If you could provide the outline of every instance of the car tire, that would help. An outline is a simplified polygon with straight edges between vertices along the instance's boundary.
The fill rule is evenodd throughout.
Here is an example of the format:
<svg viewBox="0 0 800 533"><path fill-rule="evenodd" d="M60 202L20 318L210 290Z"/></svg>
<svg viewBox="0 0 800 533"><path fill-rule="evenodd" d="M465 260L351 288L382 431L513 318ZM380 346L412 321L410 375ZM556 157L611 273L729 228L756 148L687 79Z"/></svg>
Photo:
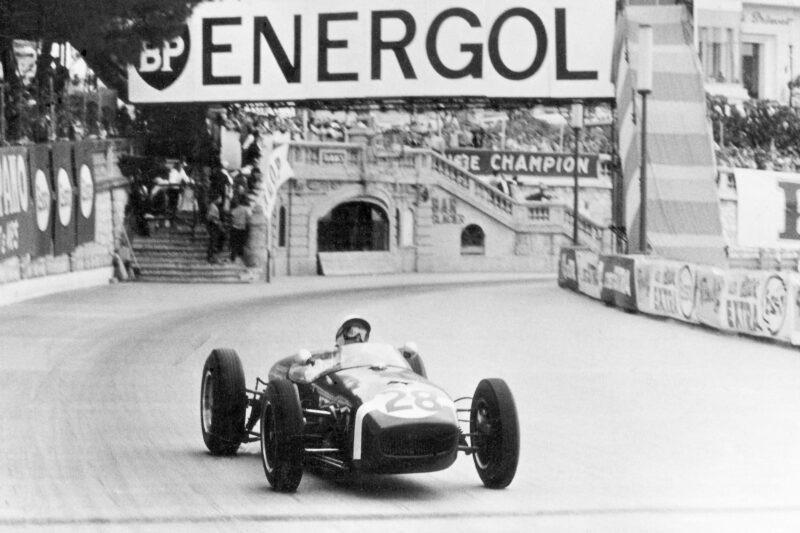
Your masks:
<svg viewBox="0 0 800 533"><path fill-rule="evenodd" d="M304 421L298 393L296 386L288 380L279 378L270 381L264 394L261 418L261 455L263 468L268 481L274 490L281 492L294 492L298 488L303 472L304 446L303 439Z"/></svg>
<svg viewBox="0 0 800 533"><path fill-rule="evenodd" d="M427 374L425 366L423 360L419 354L414 354L409 357L407 357L407 361L415 373L427 379Z"/></svg>
<svg viewBox="0 0 800 533"><path fill-rule="evenodd" d="M200 411L202 436L206 446L213 455L234 455L241 444L244 433L247 402L244 371L236 351L229 349L214 349L205 362L201 387Z"/></svg>
<svg viewBox="0 0 800 533"><path fill-rule="evenodd" d="M476 469L484 485L489 488L499 489L508 486L514 478L518 463L520 443L517 410L510 389L502 378L483 379L478 385L473 396L470 412L470 423L471 443L474 448L473 458Z"/></svg>

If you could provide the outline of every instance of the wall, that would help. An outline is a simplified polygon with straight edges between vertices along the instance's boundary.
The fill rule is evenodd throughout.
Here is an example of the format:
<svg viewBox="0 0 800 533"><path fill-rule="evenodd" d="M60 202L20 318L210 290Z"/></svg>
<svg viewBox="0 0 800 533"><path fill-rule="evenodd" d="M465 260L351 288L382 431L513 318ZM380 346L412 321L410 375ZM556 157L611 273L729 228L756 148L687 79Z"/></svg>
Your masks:
<svg viewBox="0 0 800 533"><path fill-rule="evenodd" d="M555 265L556 239L553 234L531 233L518 233L482 210L476 208L440 187L433 187L429 200L422 207L418 216L420 243L418 268L422 272L529 271L552 271ZM479 226L485 234L483 254L462 253L461 236L464 229L471 224Z"/></svg>
<svg viewBox="0 0 800 533"><path fill-rule="evenodd" d="M86 242L78 245L69 253L55 254L51 252L36 257L30 253L21 253L0 261L0 304L24 299L26 295L33 296L58 291L61 286L64 290L93 283L108 282L111 273L111 260L114 249L118 247L123 226L125 206L127 202L127 179L122 176L117 165L119 155L130 150L128 142L123 141L85 141L79 148L85 148L90 156L89 163L94 180L94 230ZM51 218L56 218L56 197L54 193L51 209ZM69 279L69 274L82 273L76 280L80 280L77 284ZM31 205L35 205L35 187L31 187ZM53 276L61 276L52 280L45 279Z"/></svg>

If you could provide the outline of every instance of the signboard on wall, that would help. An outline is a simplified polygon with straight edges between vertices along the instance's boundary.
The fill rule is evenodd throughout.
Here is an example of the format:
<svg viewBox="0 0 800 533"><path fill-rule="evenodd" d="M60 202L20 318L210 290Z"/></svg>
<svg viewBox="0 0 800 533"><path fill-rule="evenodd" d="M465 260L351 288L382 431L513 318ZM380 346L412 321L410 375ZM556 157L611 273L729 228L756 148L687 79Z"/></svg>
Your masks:
<svg viewBox="0 0 800 533"><path fill-rule="evenodd" d="M31 200L26 148L2 148L0 152L0 260L13 256L17 256L33 252L33 204Z"/></svg>
<svg viewBox="0 0 800 533"><path fill-rule="evenodd" d="M76 221L77 245L93 241L95 237L95 189L94 166L92 154L92 145L87 142L74 144L74 177L73 184L76 190Z"/></svg>
<svg viewBox="0 0 800 533"><path fill-rule="evenodd" d="M593 0L592 9L586 9L585 0L541 0L532 4L505 0L463 0L454 5L418 0L409 0L399 5L395 0L324 2L269 0L222 0L199 3L180 36L163 43L145 43L137 63L129 67L129 95L134 103L337 100L427 97L557 99L612 99L614 95L611 73L615 24L615 1Z"/></svg>
<svg viewBox="0 0 800 533"><path fill-rule="evenodd" d="M575 169L575 157L571 154L542 152L508 151L473 149L446 149L445 156L450 160L474 175L483 175L490 176L500 174L511 174L519 176L546 177L573 177ZM598 156L593 154L578 155L578 178L598 178Z"/></svg>
<svg viewBox="0 0 800 533"><path fill-rule="evenodd" d="M795 173L748 169L735 169L734 173L736 181L737 195L737 230L739 246L750 247L793 247L800 248L800 175Z"/></svg>
<svg viewBox="0 0 800 533"><path fill-rule="evenodd" d="M76 244L76 205L72 175L73 170L72 153L72 145L68 143L53 143L52 148L52 164L53 172L51 184L55 195L55 213L53 228L54 254L57 255L72 252Z"/></svg>
<svg viewBox="0 0 800 533"><path fill-rule="evenodd" d="M54 196L51 185L50 150L47 145L34 145L29 148L29 161L31 188L33 202L34 216L33 257L40 257L53 253L53 225L54 217L53 208L54 204L53 200Z"/></svg>

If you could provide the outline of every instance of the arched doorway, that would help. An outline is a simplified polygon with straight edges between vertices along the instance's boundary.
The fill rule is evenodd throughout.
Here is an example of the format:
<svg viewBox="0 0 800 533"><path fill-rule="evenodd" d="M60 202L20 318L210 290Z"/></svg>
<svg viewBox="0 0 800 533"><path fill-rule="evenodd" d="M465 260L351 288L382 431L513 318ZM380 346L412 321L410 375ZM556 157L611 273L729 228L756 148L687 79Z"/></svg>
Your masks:
<svg viewBox="0 0 800 533"><path fill-rule="evenodd" d="M387 213L376 204L360 201L342 203L318 220L317 243L319 252L372 251L389 251L389 221Z"/></svg>

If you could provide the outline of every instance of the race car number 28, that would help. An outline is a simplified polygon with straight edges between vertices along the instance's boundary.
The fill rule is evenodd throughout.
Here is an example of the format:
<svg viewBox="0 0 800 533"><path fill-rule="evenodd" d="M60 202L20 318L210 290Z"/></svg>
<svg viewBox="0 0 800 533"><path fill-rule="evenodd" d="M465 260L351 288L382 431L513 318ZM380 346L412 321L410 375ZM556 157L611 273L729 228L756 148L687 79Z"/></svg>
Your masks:
<svg viewBox="0 0 800 533"><path fill-rule="evenodd" d="M447 400L434 392L427 390L410 390L395 389L386 391L379 395L377 408L385 413L394 417L405 418L422 418L430 416L442 409L443 405Z"/></svg>

